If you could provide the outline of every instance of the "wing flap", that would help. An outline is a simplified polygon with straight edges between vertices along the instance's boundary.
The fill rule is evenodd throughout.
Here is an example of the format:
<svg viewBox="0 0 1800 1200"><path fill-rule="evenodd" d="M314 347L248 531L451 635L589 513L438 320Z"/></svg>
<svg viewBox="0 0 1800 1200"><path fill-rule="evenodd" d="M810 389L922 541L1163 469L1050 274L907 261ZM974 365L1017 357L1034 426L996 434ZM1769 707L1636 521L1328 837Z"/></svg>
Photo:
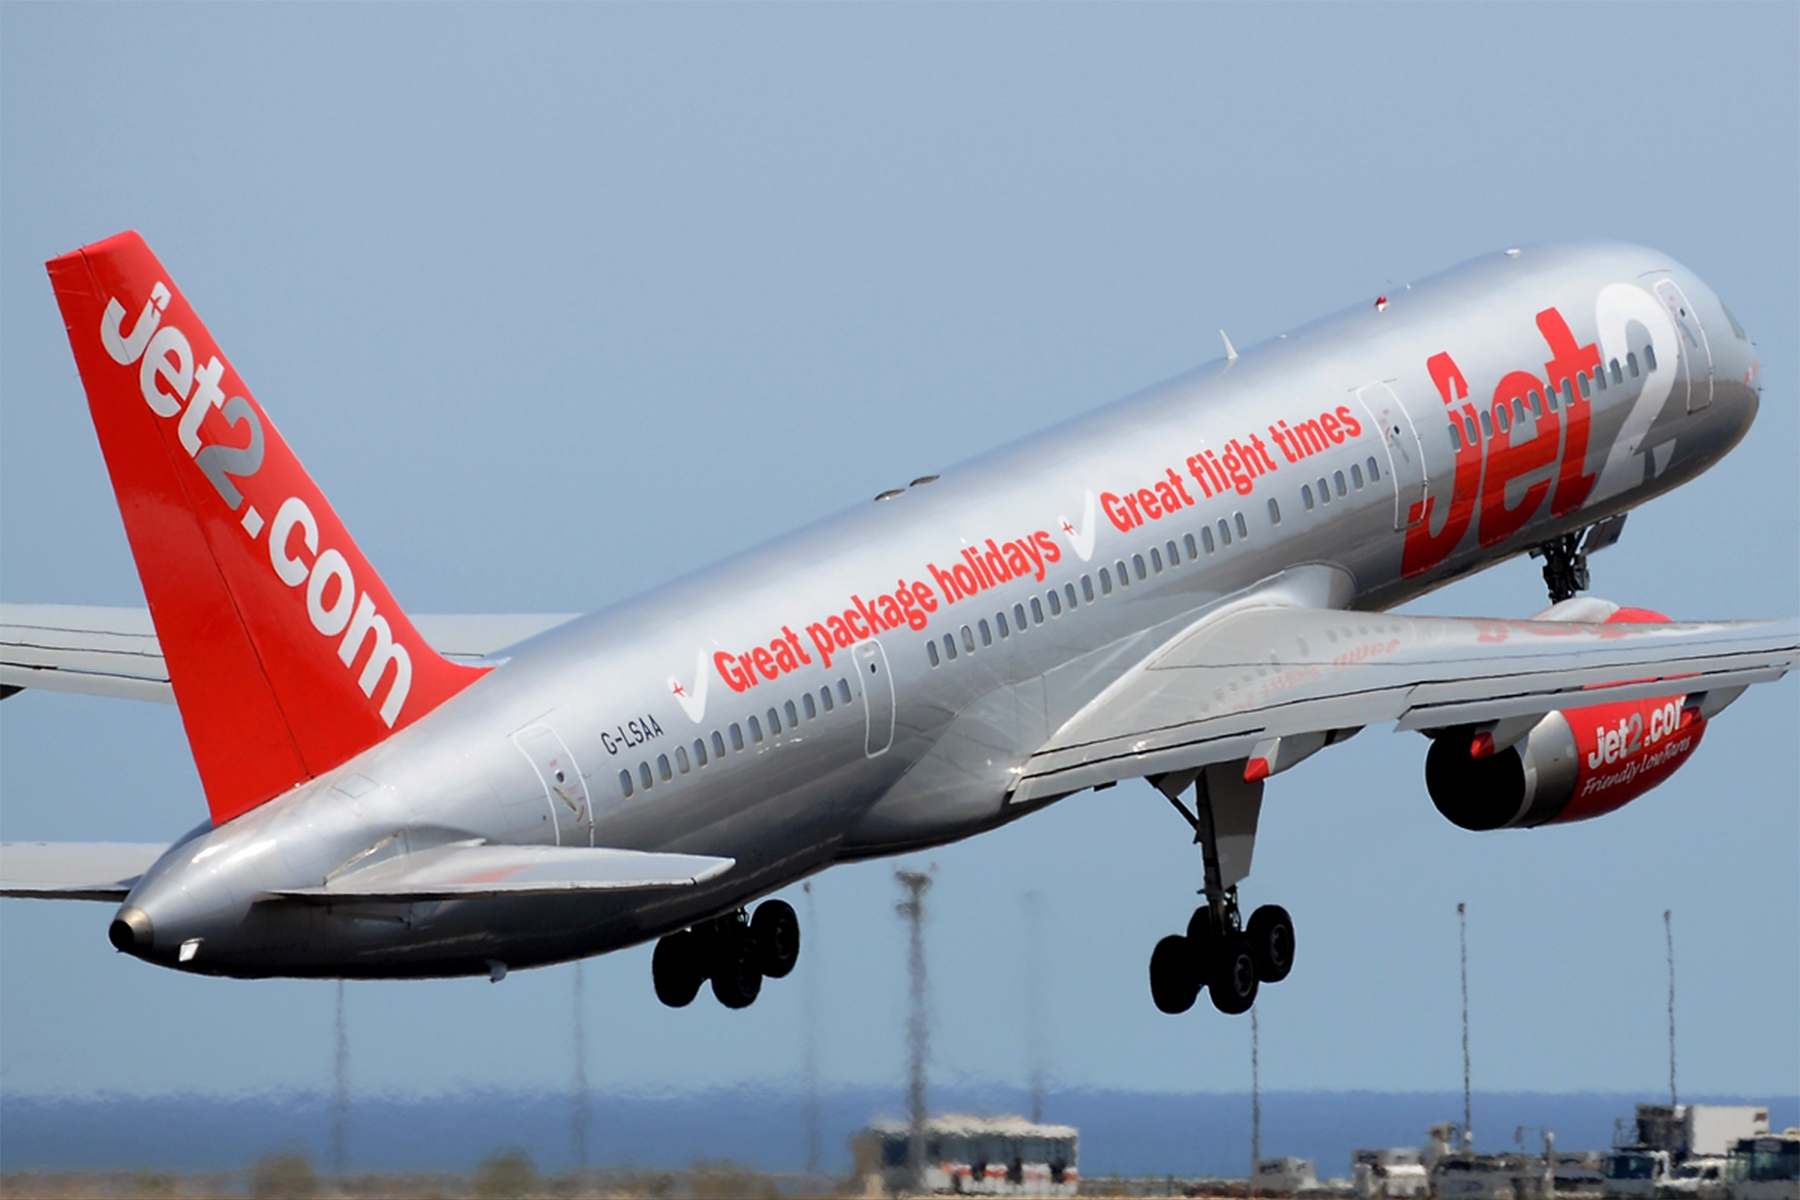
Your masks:
<svg viewBox="0 0 1800 1200"><path fill-rule="evenodd" d="M174 699L161 649L147 608L36 604L0 604L0 688L31 688L171 703ZM414 625L432 648L454 662L478 664L515 644L573 619L572 614L440 614L415 617Z"/></svg>
<svg viewBox="0 0 1800 1200"><path fill-rule="evenodd" d="M141 876L169 848L163 843L37 843L0 844L0 896L47 899L70 899L123 901Z"/></svg>
<svg viewBox="0 0 1800 1200"><path fill-rule="evenodd" d="M322 886L280 890L269 897L323 904L350 902L403 902L688 887L713 879L735 865L734 858L583 847L518 846L460 843L405 855L329 881Z"/></svg>
<svg viewBox="0 0 1800 1200"><path fill-rule="evenodd" d="M1433 618L1273 606L1241 610L1203 621L1162 649L1064 725L1027 763L1013 798L1026 801L1108 782L1244 758L1261 739L1346 730L1391 720L1403 729L1424 730L1545 712L1578 704L1706 692L1779 678L1800 658L1800 621L1650 624Z"/></svg>

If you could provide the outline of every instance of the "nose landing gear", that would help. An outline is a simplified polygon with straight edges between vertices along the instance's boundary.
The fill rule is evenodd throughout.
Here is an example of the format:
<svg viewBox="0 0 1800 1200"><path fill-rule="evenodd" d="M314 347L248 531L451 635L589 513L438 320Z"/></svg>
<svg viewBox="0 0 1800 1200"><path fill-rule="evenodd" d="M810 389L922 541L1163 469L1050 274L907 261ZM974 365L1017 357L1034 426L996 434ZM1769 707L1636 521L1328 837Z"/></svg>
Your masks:
<svg viewBox="0 0 1800 1200"><path fill-rule="evenodd" d="M1191 825L1205 865L1205 903L1195 910L1184 933L1163 938L1152 952L1149 970L1152 998L1158 1009L1171 1015L1189 1010L1204 987L1219 1011L1239 1015L1253 1006L1261 983L1277 983L1288 976L1294 962L1295 936L1291 916L1279 906L1267 905L1254 910L1247 923L1240 920L1236 884L1248 876L1263 783L1244 781L1241 761L1151 779ZM1191 812L1179 797L1192 783L1196 805Z"/></svg>
<svg viewBox="0 0 1800 1200"><path fill-rule="evenodd" d="M800 947L800 926L793 908L782 900L769 900L759 905L752 919L741 909L660 939L652 960L653 982L658 999L670 1007L684 1007L695 999L702 985L710 979L716 999L727 1008L745 1009L759 996L764 978L783 978L795 968Z"/></svg>

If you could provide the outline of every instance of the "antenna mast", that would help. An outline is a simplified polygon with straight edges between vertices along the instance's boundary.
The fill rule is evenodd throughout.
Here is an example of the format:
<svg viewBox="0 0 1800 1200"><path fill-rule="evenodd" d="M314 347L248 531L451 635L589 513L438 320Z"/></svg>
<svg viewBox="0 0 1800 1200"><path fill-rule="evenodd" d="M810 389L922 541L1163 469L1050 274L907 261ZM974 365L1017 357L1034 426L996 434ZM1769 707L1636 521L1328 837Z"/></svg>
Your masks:
<svg viewBox="0 0 1800 1200"><path fill-rule="evenodd" d="M1466 928L1466 908L1463 902L1458 903L1462 1012L1463 1106L1463 1142L1465 1151L1472 1151L1471 1101Z"/></svg>
<svg viewBox="0 0 1800 1200"><path fill-rule="evenodd" d="M1669 1077L1671 1107L1678 1105L1676 1079L1676 1034L1675 1011L1675 967L1673 950L1671 910L1665 910L1663 914L1667 957L1668 977Z"/></svg>
<svg viewBox="0 0 1800 1200"><path fill-rule="evenodd" d="M909 969L911 1006L908 1024L909 1071L908 1084L909 1130L908 1168L914 1190L922 1185L924 1171L925 1127L927 1115L925 1065L928 1053L928 1027L926 1007L926 971L922 936L923 896L932 881L926 872L897 870L896 878L909 895L897 905L897 911L909 921Z"/></svg>

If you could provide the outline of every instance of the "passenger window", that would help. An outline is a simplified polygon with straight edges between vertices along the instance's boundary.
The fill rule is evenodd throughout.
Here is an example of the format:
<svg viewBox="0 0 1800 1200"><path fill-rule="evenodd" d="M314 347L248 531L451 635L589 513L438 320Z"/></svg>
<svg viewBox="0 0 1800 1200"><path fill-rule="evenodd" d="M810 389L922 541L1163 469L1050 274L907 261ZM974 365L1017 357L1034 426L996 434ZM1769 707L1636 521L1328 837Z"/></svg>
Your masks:
<svg viewBox="0 0 1800 1200"><path fill-rule="evenodd" d="M709 759L705 738L696 738L693 744L693 752L696 765L702 767L708 765Z"/></svg>
<svg viewBox="0 0 1800 1200"><path fill-rule="evenodd" d="M1485 410L1479 414L1481 427L1485 437L1492 438L1494 435L1494 426L1489 412Z"/></svg>
<svg viewBox="0 0 1800 1200"><path fill-rule="evenodd" d="M1166 551L1168 563L1171 567L1178 566L1181 561L1176 543L1172 540L1166 543Z"/></svg>
<svg viewBox="0 0 1800 1200"><path fill-rule="evenodd" d="M1510 416L1509 411L1505 404L1501 403L1494 408L1494 423L1499 433L1507 433L1510 428Z"/></svg>
<svg viewBox="0 0 1800 1200"><path fill-rule="evenodd" d="M1559 406L1557 394L1553 388L1545 393L1545 403L1548 410L1553 413L1559 411Z"/></svg>
<svg viewBox="0 0 1800 1200"><path fill-rule="evenodd" d="M1031 613L1034 624L1041 625L1045 619L1042 604L1039 598L1034 596L1030 602Z"/></svg>
<svg viewBox="0 0 1800 1200"><path fill-rule="evenodd" d="M817 719L818 714L818 708L811 692L803 693L802 704L807 720Z"/></svg>
<svg viewBox="0 0 1800 1200"><path fill-rule="evenodd" d="M780 736L783 728L777 710L773 706L766 712L770 737Z"/></svg>
<svg viewBox="0 0 1800 1200"><path fill-rule="evenodd" d="M1657 369L1657 363L1654 348L1652 344L1646 344L1644 351L1644 357L1646 370L1653 371Z"/></svg>
<svg viewBox="0 0 1800 1200"><path fill-rule="evenodd" d="M1615 358L1611 360L1610 365L1611 382L1615 384L1621 384L1624 378L1619 360Z"/></svg>
<svg viewBox="0 0 1800 1200"><path fill-rule="evenodd" d="M1541 393L1535 387L1528 390L1527 397L1528 403L1534 415L1542 416L1543 409Z"/></svg>
<svg viewBox="0 0 1800 1200"><path fill-rule="evenodd" d="M1447 427L1451 446L1453 453L1461 450L1464 444L1459 425L1453 421Z"/></svg>
<svg viewBox="0 0 1800 1200"><path fill-rule="evenodd" d="M1466 444L1472 447L1478 444L1479 438L1477 426L1474 420L1467 416L1463 417L1463 425L1466 437Z"/></svg>
<svg viewBox="0 0 1800 1200"><path fill-rule="evenodd" d="M1123 587L1129 586L1131 581L1126 563L1122 560L1117 560L1115 564L1119 585Z"/></svg>
<svg viewBox="0 0 1800 1200"><path fill-rule="evenodd" d="M1077 599L1076 590L1073 582L1065 584L1064 589L1068 610L1072 612L1077 608Z"/></svg>
<svg viewBox="0 0 1800 1200"><path fill-rule="evenodd" d="M1597 390L1603 391L1607 389L1607 374L1605 364L1601 364L1592 371L1594 385Z"/></svg>
<svg viewBox="0 0 1800 1200"><path fill-rule="evenodd" d="M639 769L639 777L643 789L648 790L652 787L652 775L650 766L648 762L641 762Z"/></svg>
<svg viewBox="0 0 1800 1200"><path fill-rule="evenodd" d="M788 723L790 729L796 728L799 724L799 719L797 710L794 701L789 700L784 703L784 710Z"/></svg>
<svg viewBox="0 0 1800 1200"><path fill-rule="evenodd" d="M1193 533L1184 535L1184 543L1188 558L1192 560L1199 558L1199 552Z"/></svg>
<svg viewBox="0 0 1800 1200"><path fill-rule="evenodd" d="M1589 376L1584 372L1577 375L1580 393L1583 399L1590 399L1592 394Z"/></svg>
<svg viewBox="0 0 1800 1200"><path fill-rule="evenodd" d="M1334 472L1334 477L1336 495L1341 498L1347 495L1347 491L1345 477L1343 471L1339 470Z"/></svg>
<svg viewBox="0 0 1800 1200"><path fill-rule="evenodd" d="M1270 523L1278 526L1281 521L1281 516L1279 506L1277 500L1272 497L1267 501L1267 506Z"/></svg>
<svg viewBox="0 0 1800 1200"><path fill-rule="evenodd" d="M954 635L947 633L942 637L946 659L953 662L958 656L955 644Z"/></svg>
<svg viewBox="0 0 1800 1200"><path fill-rule="evenodd" d="M662 782L669 782L672 778L671 765L667 754L660 754L656 760L657 774Z"/></svg>
<svg viewBox="0 0 1800 1200"><path fill-rule="evenodd" d="M1330 488L1327 480L1323 477L1316 479L1316 485L1319 497L1322 504L1329 504L1331 497Z"/></svg>
<svg viewBox="0 0 1800 1200"><path fill-rule="evenodd" d="M1231 543L1231 534L1227 521L1222 518L1217 523L1217 527L1221 544L1228 547Z"/></svg>
<svg viewBox="0 0 1800 1200"><path fill-rule="evenodd" d="M630 770L621 770L618 776L618 780L621 792L624 797L629 798L633 793L633 786Z"/></svg>
<svg viewBox="0 0 1800 1200"><path fill-rule="evenodd" d="M1521 398L1515 397L1512 402L1512 410L1515 422L1522 424L1526 420L1524 403Z"/></svg>
<svg viewBox="0 0 1800 1200"><path fill-rule="evenodd" d="M1209 555L1215 552L1215 544L1211 526L1203 526L1200 533L1201 541L1205 551Z"/></svg>
<svg viewBox="0 0 1800 1200"><path fill-rule="evenodd" d="M1360 490L1364 487L1364 482L1361 465L1357 464L1353 464L1350 471L1350 478L1353 489Z"/></svg>
<svg viewBox="0 0 1800 1200"><path fill-rule="evenodd" d="M1163 570L1164 566L1160 552L1157 548L1151 547L1149 554L1150 563L1154 573L1160 574Z"/></svg>
<svg viewBox="0 0 1800 1200"><path fill-rule="evenodd" d="M972 654L975 650L974 634L970 626L962 625L960 632L964 650L968 653Z"/></svg>
<svg viewBox="0 0 1800 1200"><path fill-rule="evenodd" d="M1008 622L1004 611L996 614L995 620L999 636L1003 639L1009 638L1010 634Z"/></svg>
<svg viewBox="0 0 1800 1200"><path fill-rule="evenodd" d="M1376 459L1372 456L1366 459L1366 465L1368 478L1371 484L1381 479Z"/></svg>
<svg viewBox="0 0 1800 1200"><path fill-rule="evenodd" d="M837 691L840 701L845 704L850 704L853 698L851 691L845 678L840 677L837 686Z"/></svg>
<svg viewBox="0 0 1800 1200"><path fill-rule="evenodd" d="M1248 532L1246 520L1241 511L1234 515L1234 521L1238 536L1240 540L1247 540L1248 536ZM1340 485L1341 483L1341 472L1340 474Z"/></svg>
<svg viewBox="0 0 1800 1200"><path fill-rule="evenodd" d="M1094 583L1090 575L1084 574L1081 578L1082 591L1084 600L1090 603L1094 601L1095 597Z"/></svg>
<svg viewBox="0 0 1800 1200"><path fill-rule="evenodd" d="M757 717L751 715L747 720L751 743L759 744L764 740L762 729Z"/></svg>
<svg viewBox="0 0 1800 1200"><path fill-rule="evenodd" d="M1302 484L1301 495L1303 507L1306 511L1311 511L1315 505L1312 490L1310 484ZM1208 551L1211 552L1210 537L1206 537L1208 544ZM1205 530L1202 535L1205 536Z"/></svg>
<svg viewBox="0 0 1800 1200"><path fill-rule="evenodd" d="M1569 379L1565 378L1562 382L1561 390L1563 402L1567 406L1572 406L1575 401L1575 397L1573 385Z"/></svg>
<svg viewBox="0 0 1800 1200"><path fill-rule="evenodd" d="M1102 567L1098 572L1100 587L1101 595L1111 595L1113 588L1110 568Z"/></svg>
<svg viewBox="0 0 1800 1200"><path fill-rule="evenodd" d="M987 619L983 618L978 623L978 627L982 646L985 647L991 646L993 642L992 630Z"/></svg>
<svg viewBox="0 0 1800 1200"><path fill-rule="evenodd" d="M941 660L935 639L927 641L926 646L927 657L931 667L935 668L940 666Z"/></svg>
<svg viewBox="0 0 1800 1200"><path fill-rule="evenodd" d="M1023 604L1015 604L1013 612L1015 620L1015 628L1022 633L1027 627L1027 620Z"/></svg>
<svg viewBox="0 0 1800 1200"><path fill-rule="evenodd" d="M715 730L711 735L712 746L715 758L722 759L726 753L724 740L720 732Z"/></svg>
<svg viewBox="0 0 1800 1200"><path fill-rule="evenodd" d="M832 695L829 685L821 688L819 695L824 711L829 712L834 709L834 704Z"/></svg>
<svg viewBox="0 0 1800 1200"><path fill-rule="evenodd" d="M689 773L690 769L690 762L685 747L678 746L675 751L675 762L680 772L684 774Z"/></svg>
<svg viewBox="0 0 1800 1200"><path fill-rule="evenodd" d="M1053 618L1061 615L1061 604L1056 590L1052 589L1047 593L1046 597L1050 613Z"/></svg>
<svg viewBox="0 0 1800 1200"><path fill-rule="evenodd" d="M745 741L740 724L732 723L728 729L732 750L742 752L745 748Z"/></svg>
<svg viewBox="0 0 1800 1200"><path fill-rule="evenodd" d="M1133 555L1132 562L1136 577L1140 581L1147 579L1147 572L1144 560L1142 555Z"/></svg>

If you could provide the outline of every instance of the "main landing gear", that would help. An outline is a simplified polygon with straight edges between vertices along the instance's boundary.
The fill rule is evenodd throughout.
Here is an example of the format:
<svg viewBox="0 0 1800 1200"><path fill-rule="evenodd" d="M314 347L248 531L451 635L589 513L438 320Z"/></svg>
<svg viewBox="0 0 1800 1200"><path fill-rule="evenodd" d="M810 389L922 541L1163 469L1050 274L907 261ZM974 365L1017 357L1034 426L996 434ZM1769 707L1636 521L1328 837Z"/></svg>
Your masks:
<svg viewBox="0 0 1800 1200"><path fill-rule="evenodd" d="M1531 550L1530 556L1544 559L1542 572L1552 605L1573 597L1590 586L1590 576L1587 561L1589 556L1616 543L1621 535L1628 514L1621 513L1605 519L1588 528L1560 536Z"/></svg>
<svg viewBox="0 0 1800 1200"><path fill-rule="evenodd" d="M1287 911L1270 904L1255 909L1246 923L1240 920L1236 883L1248 876L1263 783L1243 781L1244 764L1238 761L1151 779L1194 829L1196 843L1201 846L1205 872L1204 903L1191 915L1185 933L1165 937L1156 945L1149 963L1151 994L1158 1009L1171 1015L1191 1009L1203 987L1207 990L1215 1007L1227 1014L1241 1014L1253 1007L1260 984L1281 982L1293 968L1295 929ZM1191 782L1196 804L1191 812L1181 800L1181 794Z"/></svg>
<svg viewBox="0 0 1800 1200"><path fill-rule="evenodd" d="M784 978L795 968L800 947L800 926L793 908L782 900L768 900L758 906L752 919L741 909L660 939L655 949L651 968L657 997L669 1007L684 1007L694 1000L703 984L710 979L715 996L727 1009L747 1008L759 995L764 978Z"/></svg>

